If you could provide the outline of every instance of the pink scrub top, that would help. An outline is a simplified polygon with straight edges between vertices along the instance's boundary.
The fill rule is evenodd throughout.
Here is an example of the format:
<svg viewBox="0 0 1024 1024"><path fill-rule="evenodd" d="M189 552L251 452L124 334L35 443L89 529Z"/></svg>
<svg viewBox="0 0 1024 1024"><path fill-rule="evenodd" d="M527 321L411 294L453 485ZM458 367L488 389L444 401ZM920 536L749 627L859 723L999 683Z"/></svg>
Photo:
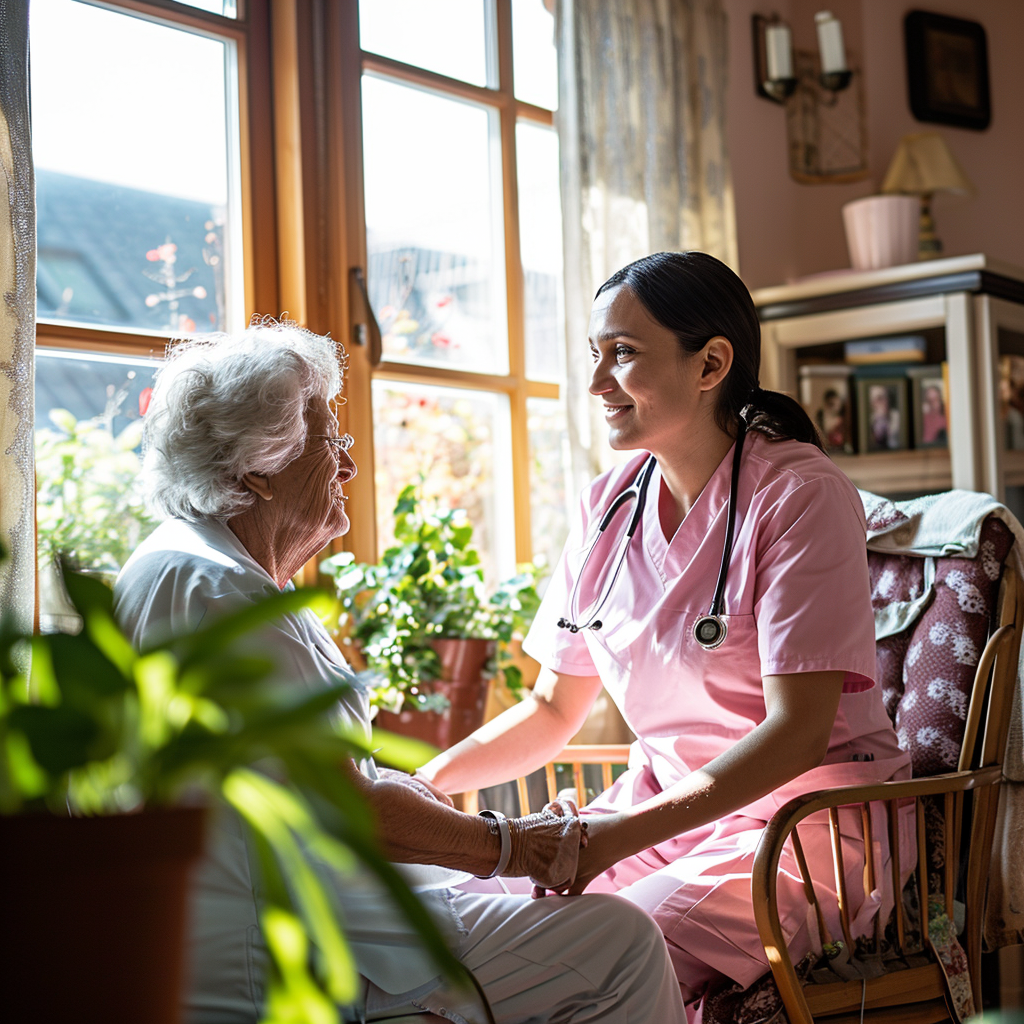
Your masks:
<svg viewBox="0 0 1024 1024"><path fill-rule="evenodd" d="M665 789L726 750L765 719L763 676L828 670L845 672L845 683L824 764L736 813L766 820L793 795L819 788L909 776L909 757L900 750L877 684L863 508L853 484L814 446L794 441L772 442L758 432L749 433L742 452L734 542L722 606L729 633L719 649L704 651L692 637L693 623L710 609L722 559L733 456L730 449L672 538L665 538L658 514L662 477L655 468L642 518L628 548L625 563L599 616L603 628L573 633L556 625L562 615L582 622L612 569L634 503L628 503L598 541L582 579L576 603L570 611L570 597L604 511L633 481L647 457L645 452L598 478L582 495L580 512L523 648L544 666L567 675L598 675L636 737L630 769L643 768L656 788ZM629 787L619 787L621 797L628 800Z"/></svg>

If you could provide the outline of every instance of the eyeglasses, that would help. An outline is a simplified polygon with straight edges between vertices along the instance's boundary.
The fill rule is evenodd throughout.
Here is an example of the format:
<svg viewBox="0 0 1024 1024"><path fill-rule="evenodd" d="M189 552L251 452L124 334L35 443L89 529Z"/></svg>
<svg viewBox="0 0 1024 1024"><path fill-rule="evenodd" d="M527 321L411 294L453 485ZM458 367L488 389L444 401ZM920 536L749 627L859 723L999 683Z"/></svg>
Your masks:
<svg viewBox="0 0 1024 1024"><path fill-rule="evenodd" d="M335 454L346 452L354 445L354 439L347 433L338 437L323 435L310 435L310 439L325 441L330 445Z"/></svg>

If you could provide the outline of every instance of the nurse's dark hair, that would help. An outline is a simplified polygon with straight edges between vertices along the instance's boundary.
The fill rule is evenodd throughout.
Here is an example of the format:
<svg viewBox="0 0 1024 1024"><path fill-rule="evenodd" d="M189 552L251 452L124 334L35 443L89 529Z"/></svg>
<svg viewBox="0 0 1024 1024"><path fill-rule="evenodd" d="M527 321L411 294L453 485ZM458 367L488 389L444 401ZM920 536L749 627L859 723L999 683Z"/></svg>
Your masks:
<svg viewBox="0 0 1024 1024"><path fill-rule="evenodd" d="M759 389L759 376L761 345L760 325L751 295L739 277L721 261L701 251L656 253L642 258L617 271L598 290L597 295L620 284L631 291L655 321L675 334L686 354L699 353L710 339L719 335L729 339L733 349L733 364L722 385L715 419L722 429L733 434L742 408L751 405L746 417L748 430L755 430L774 440L793 439L823 447L816 427L797 401L781 393Z"/></svg>

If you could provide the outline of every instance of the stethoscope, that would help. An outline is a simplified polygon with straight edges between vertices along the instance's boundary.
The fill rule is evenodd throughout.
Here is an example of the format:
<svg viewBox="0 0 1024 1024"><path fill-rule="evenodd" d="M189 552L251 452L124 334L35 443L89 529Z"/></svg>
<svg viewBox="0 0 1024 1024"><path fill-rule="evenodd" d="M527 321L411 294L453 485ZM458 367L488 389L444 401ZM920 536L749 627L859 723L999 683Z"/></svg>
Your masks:
<svg viewBox="0 0 1024 1024"><path fill-rule="evenodd" d="M574 634L583 629L601 630L603 624L599 617L601 610L605 605L625 562L630 542L643 514L648 487L657 463L654 455L648 455L630 486L616 497L599 522L597 532L578 574L570 597L569 614L571 618L561 617L556 624ZM720 570L710 611L696 620L693 627L693 637L697 644L705 650L713 650L721 646L727 636L728 628L722 614L725 586L733 542L741 456L746 430L746 421L741 413L739 419L733 457L727 517L727 529ZM592 605L586 622L579 622L578 594L582 578L603 534L619 510L633 498L635 503L614 568L610 574L596 602Z"/></svg>

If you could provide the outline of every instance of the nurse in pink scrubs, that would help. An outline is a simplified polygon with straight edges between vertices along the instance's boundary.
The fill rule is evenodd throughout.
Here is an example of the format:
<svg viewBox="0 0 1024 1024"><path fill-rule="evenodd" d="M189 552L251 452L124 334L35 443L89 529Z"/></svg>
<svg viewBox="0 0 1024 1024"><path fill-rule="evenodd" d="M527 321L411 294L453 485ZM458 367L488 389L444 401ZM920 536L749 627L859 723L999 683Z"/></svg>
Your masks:
<svg viewBox="0 0 1024 1024"><path fill-rule="evenodd" d="M692 1004L722 975L746 987L768 969L751 908L750 877L756 845L766 820L793 795L817 788L909 776L908 757L899 749L877 685L863 513L856 489L823 452L815 427L795 400L759 388L760 327L750 295L735 273L705 253L652 254L613 274L596 295L590 322L591 393L603 404L611 447L638 453L594 482L581 496L577 519L524 648L543 665L531 696L428 764L422 772L448 792L496 784L538 768L572 739L604 684L636 736L627 773L584 812L590 837L568 892L617 892L654 915L665 935L685 999ZM814 945L796 864L783 858L778 892L795 959ZM801 827L801 837L817 885L833 884L826 826ZM614 501L642 476L651 469L645 502L628 545L623 537L638 504L631 496L600 532L599 525ZM726 634L719 647L700 644L693 627L713 610L718 612ZM711 609L725 549L730 504L736 519L720 608ZM856 855L847 854L852 893L862 892ZM853 912L862 918L892 894L883 890Z"/></svg>

